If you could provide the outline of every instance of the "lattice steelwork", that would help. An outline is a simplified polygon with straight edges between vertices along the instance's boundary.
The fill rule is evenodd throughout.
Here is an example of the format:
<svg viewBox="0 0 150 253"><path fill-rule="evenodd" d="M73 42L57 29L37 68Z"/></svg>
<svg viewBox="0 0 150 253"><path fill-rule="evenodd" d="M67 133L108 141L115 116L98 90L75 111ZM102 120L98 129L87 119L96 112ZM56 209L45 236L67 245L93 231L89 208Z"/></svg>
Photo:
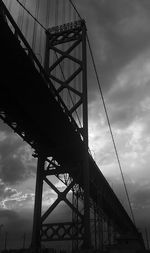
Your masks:
<svg viewBox="0 0 150 253"><path fill-rule="evenodd" d="M79 242L83 241L84 248L89 248L91 244L90 239L90 211L89 188L89 176L88 153L88 126L87 103L87 87L86 52L86 28L84 20L81 20L51 28L46 32L47 38L46 42L45 61L45 69L56 89L56 98L60 95L68 111L68 114L73 117L84 144L83 163L79 165L84 176L84 192L80 188L80 193L82 191L83 197L82 199L84 203L82 212L79 211L78 201L79 201L79 187L69 174L69 168L63 168L51 157L41 158L39 153L38 155L39 163L37 175L37 185L36 187L37 191L35 199L35 208L33 232L32 247L40 247L40 241L51 241L72 240L74 250L78 248ZM72 211L72 221L67 222L51 223L47 222L48 218L62 200L68 206L69 206ZM42 198L38 198L42 193L42 187L44 181L57 195L57 197L53 204L41 215L39 208L41 209ZM55 176L65 183L66 187L63 192L60 192L58 188L55 186L50 177L50 176ZM73 199L72 203L67 197L71 189L73 192ZM44 162L48 161L48 165L45 169ZM38 173L40 173L40 178L38 178Z"/></svg>
<svg viewBox="0 0 150 253"><path fill-rule="evenodd" d="M45 61L45 67L46 71L57 89L57 92L62 98L69 111L70 115L74 116L74 118L79 125L79 127L83 126L82 119L83 121L83 116L79 108L83 103L84 95L83 93L85 88L82 83L87 81L86 80L84 68L86 64L84 57L86 57L86 39L85 35L86 31L84 20L80 21L77 21L48 29L47 36L46 50ZM83 42L85 48L83 48Z"/></svg>
<svg viewBox="0 0 150 253"><path fill-rule="evenodd" d="M33 36L33 43L28 43L5 6L1 0L0 1L0 23L2 34L1 40L2 46L9 53L5 55L7 61L2 57L4 68L2 68L2 77L0 109L0 117L16 132L33 147L38 158L35 205L32 244L33 249L38 252L42 242L55 241L72 241L73 251L82 246L87 249L91 248L91 239L95 240L95 249L107 249L107 246L114 243L116 231L138 242L140 247L143 243L137 230L92 158L88 152L87 82L86 63L86 29L85 22L82 20L54 27L46 31L46 37L47 39L45 57L45 71L32 50L30 45L34 43L34 37L38 32L35 25ZM72 217L64 222L53 222L50 219L52 213L63 201L72 211ZM43 185L55 192L56 197L47 210L43 207L42 199ZM66 185L62 191L55 184L52 180L54 176ZM9 76L4 75L8 63L12 62ZM18 18L19 27L22 27L21 11ZM38 12L40 0L35 1ZM90 169L90 195L89 192L89 167ZM10 8L13 1L6 1ZM63 135L61 132L61 122L63 126ZM45 18L48 22L49 15ZM13 86L10 86L10 82L13 82ZM44 2L49 4L49 0ZM33 93L33 97L28 95ZM91 236L91 230L94 234ZM59 128L56 126L60 123ZM24 4L27 2L22 0Z"/></svg>

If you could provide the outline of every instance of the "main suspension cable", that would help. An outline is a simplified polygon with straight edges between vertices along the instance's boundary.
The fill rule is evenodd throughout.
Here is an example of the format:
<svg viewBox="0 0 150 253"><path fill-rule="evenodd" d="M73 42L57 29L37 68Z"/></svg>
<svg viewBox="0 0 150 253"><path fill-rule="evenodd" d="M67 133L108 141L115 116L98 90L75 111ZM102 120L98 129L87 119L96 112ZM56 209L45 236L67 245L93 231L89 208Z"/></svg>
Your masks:
<svg viewBox="0 0 150 253"><path fill-rule="evenodd" d="M34 20L46 31L48 30L39 22L37 18L33 16L33 15L22 3L18 0L16 0L22 7Z"/></svg>
<svg viewBox="0 0 150 253"><path fill-rule="evenodd" d="M117 149L117 148L114 136L111 125L107 109L105 101L102 90L99 77L98 74L94 57L91 46L88 35L87 36L87 40L90 53L93 65L94 70L96 77L97 82L99 90L102 100L103 105L107 120L113 144L115 152L119 167L121 175L123 182L124 187L128 202L132 218L134 225L136 226L135 220L131 204L127 188L124 176L122 169L122 168L119 156ZM81 20L82 18L74 3L73 4L72 0L69 0L69 1L78 15Z"/></svg>
<svg viewBox="0 0 150 253"><path fill-rule="evenodd" d="M46 23L45 21L46 25L46 28L48 28L50 20L50 12L51 2L52 1L48 0L47 1L46 10L47 8L46 17Z"/></svg>
<svg viewBox="0 0 150 253"><path fill-rule="evenodd" d="M73 0L69 0L70 3L77 14L80 20L81 19L82 21L82 18L80 14L77 9L77 8L73 2L71 1Z"/></svg>
<svg viewBox="0 0 150 253"><path fill-rule="evenodd" d="M105 101L102 90L100 83L100 82L96 66L92 50L89 39L88 35L87 34L87 39L90 52L91 57L92 59L94 70L95 72L98 85L100 94L101 96L104 108L104 109L106 116L109 128L112 140L115 152L119 167L125 190L128 202L130 210L134 224L135 226L135 220L129 196L123 173L121 164L119 156L117 149L117 148L114 136L111 125L107 109Z"/></svg>
<svg viewBox="0 0 150 253"><path fill-rule="evenodd" d="M22 7L34 20L34 21L38 23L41 27L42 28L46 31L47 31L46 27L44 27L32 13L18 0L16 0ZM55 15L55 22L58 23L58 8L57 10L58 6L58 0L57 0L56 4ZM65 75L64 74L63 69L60 63L59 62L59 66L64 79L65 79ZM75 110L76 115L80 126L81 126L81 122L77 111ZM75 105L72 97L70 92L69 90L69 95L73 106ZM55 53L56 58L57 58L57 54Z"/></svg>
<svg viewBox="0 0 150 253"><path fill-rule="evenodd" d="M37 0L36 4L35 13L35 17L33 31L32 47L33 51L34 51L36 47L36 43L37 29L37 24L36 20L38 20L39 11L40 5L40 0Z"/></svg>

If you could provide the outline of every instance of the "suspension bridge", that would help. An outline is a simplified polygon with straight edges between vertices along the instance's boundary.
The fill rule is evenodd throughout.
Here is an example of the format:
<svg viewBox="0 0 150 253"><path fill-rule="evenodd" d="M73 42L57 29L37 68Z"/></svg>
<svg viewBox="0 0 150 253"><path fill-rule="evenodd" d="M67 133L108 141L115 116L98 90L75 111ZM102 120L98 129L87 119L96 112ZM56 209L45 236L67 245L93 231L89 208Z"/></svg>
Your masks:
<svg viewBox="0 0 150 253"><path fill-rule="evenodd" d="M88 144L88 131L87 60L87 46L89 42L86 25L72 1L58 0L36 0L30 1L22 0L0 0L0 25L1 37L0 41L1 49L1 81L0 118L7 124L33 148L35 152L34 156L38 158L36 181L34 215L31 247L34 252L38 252L43 242L64 241L71 241L73 253L79 250L91 250L103 251L105 241L107 246L112 247L116 245L122 249L128 244L129 249L142 250L144 246L143 240L136 227L134 221L130 218L93 159ZM50 216L62 201L71 209L73 219L54 223L50 220ZM44 183L58 195L56 199L46 211L42 209L42 196ZM53 182L52 178L54 176L64 184L64 192L60 191Z"/></svg>

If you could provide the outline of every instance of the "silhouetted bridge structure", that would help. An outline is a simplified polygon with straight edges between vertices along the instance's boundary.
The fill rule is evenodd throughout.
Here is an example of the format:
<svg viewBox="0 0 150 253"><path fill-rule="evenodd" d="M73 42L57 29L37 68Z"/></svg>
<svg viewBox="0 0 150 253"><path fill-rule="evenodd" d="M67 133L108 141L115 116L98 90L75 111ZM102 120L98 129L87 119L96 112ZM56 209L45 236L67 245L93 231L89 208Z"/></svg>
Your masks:
<svg viewBox="0 0 150 253"><path fill-rule="evenodd" d="M104 239L104 235L102 229L102 224L108 233L105 237L112 245L115 241L116 235L123 236L136 242L139 248L144 247L140 234L103 175L93 159L88 149L87 107L86 56L86 28L84 20L80 20L62 27L55 27L46 31L46 38L47 38L44 68L38 60L31 47L2 1L0 1L0 29L1 33L0 37L1 59L0 110L0 117L7 124L28 143L32 146L38 159L35 207L32 243L32 247L36 249L40 247L41 242L71 240L73 243L73 249L77 249L81 247L90 249L92 244L95 249L101 249ZM72 220L67 222L51 223L49 217L62 200L72 209ZM42 214L42 197L43 183L45 183L57 193L57 198L51 206ZM60 77L65 71L62 60L71 60L74 64L78 64L74 71L69 74L66 79L62 81ZM66 185L65 191L60 192L49 178L54 175ZM74 96L78 97L70 108L66 106L67 97L65 89L68 93L72 92ZM80 81L82 84L82 88L78 89L68 84L80 73ZM80 45L80 59L71 54L72 50ZM54 62L49 66L50 49L52 49L56 58ZM80 112L80 118L82 122L82 128L77 123L78 118L75 113L76 109ZM68 48L64 47L64 51L56 45L71 43ZM58 65L60 69L55 76L51 73ZM73 202L67 197L72 189ZM63 91L63 95L59 94ZM80 108L82 105L82 113Z"/></svg>

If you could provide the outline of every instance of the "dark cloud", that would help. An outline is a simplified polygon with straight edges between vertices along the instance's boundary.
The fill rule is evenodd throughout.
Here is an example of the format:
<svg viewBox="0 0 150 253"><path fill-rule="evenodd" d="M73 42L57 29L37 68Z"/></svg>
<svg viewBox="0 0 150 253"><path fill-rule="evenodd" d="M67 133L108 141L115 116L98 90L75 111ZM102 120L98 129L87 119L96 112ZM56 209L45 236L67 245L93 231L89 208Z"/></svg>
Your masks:
<svg viewBox="0 0 150 253"><path fill-rule="evenodd" d="M83 1L83 4L77 3L77 4L83 11L88 13L91 11L92 15L87 15L87 19L88 27L90 34L90 38L93 50L95 56L102 87L104 92L108 91L113 84L114 86L114 81L119 71L133 59L142 52L149 48L150 34L150 8L148 8L149 4L144 1L137 1L121 0L123 1L116 0L97 1L96 0L91 2L86 5L87 1ZM89 11L85 9L87 8L91 9ZM90 82L92 86L93 82ZM90 16L93 15L93 18ZM89 4L91 7L89 8Z"/></svg>
<svg viewBox="0 0 150 253"><path fill-rule="evenodd" d="M2 161L0 174L1 178L5 183L14 184L25 179L27 175L26 170L26 169L21 161L17 159L12 157L9 157Z"/></svg>
<svg viewBox="0 0 150 253"><path fill-rule="evenodd" d="M4 157L11 156L19 149L22 144L22 142L16 135L10 134L12 135L7 135L7 133L5 133L5 139L2 141L0 141L0 154L2 158Z"/></svg>
<svg viewBox="0 0 150 253"><path fill-rule="evenodd" d="M12 185L21 181L25 180L34 173L35 173L35 164L34 160L32 156L32 151L27 144L23 143L22 139L11 131L7 131L7 127L6 126L5 128L3 124L0 124L0 132L2 136L1 140L0 141L0 177L3 181L5 183Z"/></svg>
<svg viewBox="0 0 150 253"><path fill-rule="evenodd" d="M84 0L75 2L82 15L86 18L91 42L103 91L105 95L111 122L115 130L126 128L130 125L137 119L141 118L141 120L147 123L147 137L148 135L148 120L144 117L145 113L140 104L144 101L146 94L150 94L149 76L145 77L149 71L148 65L145 65L145 62L149 63L150 56L148 52L150 47L150 2L147 0ZM29 154L25 149L22 140L14 135L10 129L3 123L0 127L0 131L5 135L0 142L0 176L4 183L0 184L0 195L3 200L8 200L4 203L11 208L15 206L20 210L21 215L14 211L4 210L0 212L0 218L5 222L5 226L14 242L16 239L20 241L24 231L31 231L32 215L31 209L28 204L33 204L33 195L27 194L22 195L16 199L11 197L16 193L17 194L16 190L11 188L6 188L6 184L13 185L24 181L28 178L35 172L35 166ZM142 188L138 183L134 183L127 181L127 187L131 192L131 200L135 213L138 224L143 225L149 218L149 202L148 197L150 192L149 188ZM129 209L122 183L114 178L111 178L109 183L129 213ZM92 68L88 66L88 78L90 95L89 95L91 103L99 97ZM56 210L52 213L51 220L66 219L71 216L71 212L61 203ZM105 143L98 155L101 160L103 156L104 165L110 164L109 173L112 165L112 150L109 150L110 145ZM96 108L92 116L94 121L97 122L98 117L102 118L98 111L102 108ZM98 135L92 139L99 147L102 136ZM53 197L52 192L45 196L46 202L50 201ZM24 205L28 206L28 210L19 209L19 201ZM145 166L139 160L139 155L135 164L139 163L142 168ZM132 174L134 180L137 176L134 167ZM123 148L118 151L123 158ZM144 74L139 75L141 67L144 66L142 70ZM123 79L125 80L122 87L120 85ZM148 68L148 72L144 72L144 68ZM107 127L104 121L103 127ZM99 133L101 128L97 126ZM126 139L124 145L128 144ZM135 84L139 82L139 87ZM145 173L145 177L149 174ZM91 65L90 59L88 62ZM132 132L130 136L132 139Z"/></svg>
<svg viewBox="0 0 150 253"><path fill-rule="evenodd" d="M122 128L122 129L127 127L133 122L136 117L136 115L135 115L133 110L131 110L131 107L127 106L128 107L120 108L114 108L116 109L112 112L111 110L111 116L110 118L111 124L115 124L117 127Z"/></svg>
<svg viewBox="0 0 150 253"><path fill-rule="evenodd" d="M145 104L146 98L150 91L149 80L147 84L143 78L137 75L138 71L138 68L135 72L133 69L134 77L134 81L130 75L126 74L127 79L122 88L116 85L116 89L112 90L112 94L110 91L108 98L109 96L109 109L110 119L111 123L117 125L117 127L125 128L132 124L137 118L141 119L143 118L146 124L145 118L147 113L149 113L148 104L145 105L145 110L143 110L143 108L142 104ZM140 85L136 85L136 80L139 81ZM147 73L145 73L146 77Z"/></svg>

